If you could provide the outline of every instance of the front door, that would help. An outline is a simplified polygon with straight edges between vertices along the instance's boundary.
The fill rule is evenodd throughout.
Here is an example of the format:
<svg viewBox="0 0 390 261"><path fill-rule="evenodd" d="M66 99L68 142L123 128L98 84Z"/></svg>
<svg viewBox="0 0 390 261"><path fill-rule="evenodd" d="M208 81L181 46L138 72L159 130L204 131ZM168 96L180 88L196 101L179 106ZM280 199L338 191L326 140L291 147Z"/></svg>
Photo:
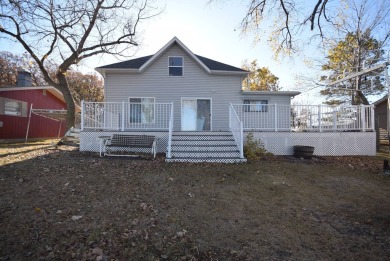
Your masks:
<svg viewBox="0 0 390 261"><path fill-rule="evenodd" d="M182 98L181 123L181 131L211 131L211 99L191 98Z"/></svg>

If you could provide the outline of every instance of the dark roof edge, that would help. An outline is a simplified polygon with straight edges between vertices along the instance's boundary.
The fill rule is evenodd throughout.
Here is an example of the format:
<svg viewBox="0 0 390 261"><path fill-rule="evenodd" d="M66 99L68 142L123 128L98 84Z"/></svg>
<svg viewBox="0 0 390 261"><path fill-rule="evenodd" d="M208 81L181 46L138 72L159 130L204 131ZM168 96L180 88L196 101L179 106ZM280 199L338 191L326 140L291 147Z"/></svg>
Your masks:
<svg viewBox="0 0 390 261"><path fill-rule="evenodd" d="M190 50L176 37L174 37L163 47L157 52L153 55L144 56L130 60L111 64L106 65L94 68L97 72L104 73L105 71L126 70L131 70L135 72L141 72L144 70L167 50L171 46L176 43L191 57L204 69L211 74L227 74L231 73L236 74L247 74L248 71L214 60L195 54Z"/></svg>

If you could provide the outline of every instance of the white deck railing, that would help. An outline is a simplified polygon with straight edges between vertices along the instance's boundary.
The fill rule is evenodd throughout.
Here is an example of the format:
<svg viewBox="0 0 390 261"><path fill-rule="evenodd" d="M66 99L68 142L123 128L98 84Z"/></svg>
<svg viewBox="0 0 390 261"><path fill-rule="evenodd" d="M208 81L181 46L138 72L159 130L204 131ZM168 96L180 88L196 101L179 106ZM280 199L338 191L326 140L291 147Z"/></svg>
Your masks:
<svg viewBox="0 0 390 261"><path fill-rule="evenodd" d="M240 119L235 110L232 104L230 104L229 109L229 126L230 130L232 133L236 143L239 148L240 154L240 158L244 158L243 153L243 146L244 142L243 137L243 123Z"/></svg>
<svg viewBox="0 0 390 261"><path fill-rule="evenodd" d="M336 131L372 131L375 129L374 120L374 106L339 106L317 105L291 105L263 104L237 104L231 105L242 122L244 130L275 131L302 131L313 132Z"/></svg>
<svg viewBox="0 0 390 261"><path fill-rule="evenodd" d="M170 119L173 107L173 103L137 103L115 102L82 102L82 114L81 119L82 125L82 129L94 129L115 130L119 130L123 131L128 130L168 130L170 125Z"/></svg>
<svg viewBox="0 0 390 261"><path fill-rule="evenodd" d="M168 138L167 153L167 158L171 158L171 153L172 141L173 125L173 103L172 101L171 114L170 112L169 125L169 134Z"/></svg>

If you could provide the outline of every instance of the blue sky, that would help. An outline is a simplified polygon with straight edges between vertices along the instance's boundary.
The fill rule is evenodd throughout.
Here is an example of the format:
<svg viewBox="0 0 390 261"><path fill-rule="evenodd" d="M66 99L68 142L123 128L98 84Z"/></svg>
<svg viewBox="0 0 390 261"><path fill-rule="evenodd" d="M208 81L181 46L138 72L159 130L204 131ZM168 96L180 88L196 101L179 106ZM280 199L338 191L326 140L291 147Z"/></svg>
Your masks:
<svg viewBox="0 0 390 261"><path fill-rule="evenodd" d="M273 53L267 43L268 33L259 34L260 42L254 43L255 34L242 35L240 28L240 23L247 10L247 0L234 1L230 0L216 0L211 3L207 0L157 0L153 3L158 5L159 10L164 10L161 14L143 22L139 28L138 35L140 46L128 53L129 57L115 57L111 55L96 56L82 61L80 69L84 71L93 71L95 67L152 54L156 52L175 36L179 38L186 46L196 54L235 66L241 67L243 60L251 61L256 59L259 66L269 68L280 80L280 85L284 91L296 90L304 92L296 98L296 102L303 104L317 104L322 102L324 98L319 95L320 87L307 92L310 87L297 83L294 77L298 75L318 79L320 71L308 67L303 61L304 57L321 61L325 55L323 49L312 46L305 46L303 52L299 55L294 55L293 59L285 58L278 61L273 60ZM0 50L4 50L19 53L25 52L17 43L13 43L0 39ZM313 32L306 33L299 35L294 35L295 39L306 41ZM271 20L265 27L271 28Z"/></svg>
<svg viewBox="0 0 390 261"><path fill-rule="evenodd" d="M254 34L242 35L240 28L240 23L246 12L246 8L245 1L221 1L209 4L207 0L196 1L190 0L167 0L158 2L162 8L165 4L165 11L160 15L150 20L145 23L140 37L142 41L141 48L136 52L135 56L140 56L153 54L157 51L176 35L187 47L195 53L209 58L235 66L241 67L243 60L251 61L257 59L259 65L269 67L272 73L279 77L281 85L286 91L294 87L294 75L300 73L307 71L307 68L297 56L293 61L286 59L277 62L272 58L273 53L266 43L268 35L264 35L264 41L254 45ZM109 63L117 62L117 59L111 56L105 56L104 58L97 61L98 66Z"/></svg>

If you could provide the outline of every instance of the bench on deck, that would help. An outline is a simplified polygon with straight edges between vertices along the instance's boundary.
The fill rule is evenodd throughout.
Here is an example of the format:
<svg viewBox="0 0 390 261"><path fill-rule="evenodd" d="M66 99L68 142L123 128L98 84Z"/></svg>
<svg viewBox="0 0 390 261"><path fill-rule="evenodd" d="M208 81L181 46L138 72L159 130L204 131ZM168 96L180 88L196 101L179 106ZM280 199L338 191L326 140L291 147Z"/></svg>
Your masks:
<svg viewBox="0 0 390 261"><path fill-rule="evenodd" d="M155 136L145 135L134 135L118 134L114 134L111 138L104 139L103 144L100 149L100 156L140 156L138 155L116 154L112 152L121 151L130 151L133 149L146 148L150 148L150 152L155 159L156 153L156 140Z"/></svg>

